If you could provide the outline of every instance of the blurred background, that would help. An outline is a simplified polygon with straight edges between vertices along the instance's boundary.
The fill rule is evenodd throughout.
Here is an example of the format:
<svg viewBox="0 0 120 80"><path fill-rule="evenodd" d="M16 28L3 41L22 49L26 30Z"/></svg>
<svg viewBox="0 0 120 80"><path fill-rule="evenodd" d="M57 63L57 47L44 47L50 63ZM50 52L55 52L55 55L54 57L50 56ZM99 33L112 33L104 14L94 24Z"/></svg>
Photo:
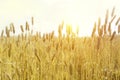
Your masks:
<svg viewBox="0 0 120 80"><path fill-rule="evenodd" d="M16 29L17 35L20 31L20 25L24 25L24 27L27 20L30 24L32 15L34 18L34 23L35 25L33 26L34 30L34 32L36 31L40 31L41 33L50 32L54 30L56 35L57 35L58 28L59 24L63 21L66 23L64 24L70 24L73 26L73 30L75 30L75 26L79 26L79 36L90 36L95 21L97 21L100 16L103 22L105 18L106 9L107 10L108 8L110 12L113 9L111 8L116 7L115 14L116 12L117 16L120 16L120 9L119 4L120 6L120 1L118 0L0 0L0 33L2 29L5 29L5 27L10 25L10 23L14 23ZM116 29L117 29L116 27L112 27L114 31Z"/></svg>

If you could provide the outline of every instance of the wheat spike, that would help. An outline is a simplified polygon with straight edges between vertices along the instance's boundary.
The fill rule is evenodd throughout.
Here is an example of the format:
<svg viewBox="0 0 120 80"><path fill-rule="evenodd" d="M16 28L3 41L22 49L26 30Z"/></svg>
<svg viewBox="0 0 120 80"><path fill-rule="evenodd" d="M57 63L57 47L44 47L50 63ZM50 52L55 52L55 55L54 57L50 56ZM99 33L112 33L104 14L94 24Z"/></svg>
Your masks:
<svg viewBox="0 0 120 80"><path fill-rule="evenodd" d="M100 35L100 30L101 20L99 16L98 21L98 27L97 25L98 29L98 35Z"/></svg>
<svg viewBox="0 0 120 80"><path fill-rule="evenodd" d="M115 12L115 7L113 7L111 15L111 17L113 17Z"/></svg>
<svg viewBox="0 0 120 80"><path fill-rule="evenodd" d="M111 23L109 23L108 28L109 35L111 36Z"/></svg>
<svg viewBox="0 0 120 80"><path fill-rule="evenodd" d="M71 36L70 35L72 32L72 26L68 24L66 26L66 30L67 36Z"/></svg>
<svg viewBox="0 0 120 80"><path fill-rule="evenodd" d="M99 16L98 21L98 28L100 28L101 22L101 18Z"/></svg>
<svg viewBox="0 0 120 80"><path fill-rule="evenodd" d="M104 27L103 25L100 29L99 27L98 35L99 33L99 37L102 37L103 31L103 27Z"/></svg>
<svg viewBox="0 0 120 80"><path fill-rule="evenodd" d="M21 25L20 24L21 31L24 32L23 26Z"/></svg>
<svg viewBox="0 0 120 80"><path fill-rule="evenodd" d="M31 18L32 25L34 25L34 17Z"/></svg>
<svg viewBox="0 0 120 80"><path fill-rule="evenodd" d="M106 24L107 24L109 15L109 10L106 11L105 23Z"/></svg>
<svg viewBox="0 0 120 80"><path fill-rule="evenodd" d="M13 25L13 32L15 35L15 27Z"/></svg>
<svg viewBox="0 0 120 80"><path fill-rule="evenodd" d="M113 21L116 17L116 15L113 15L115 16L111 19L110 23L114 22Z"/></svg>
<svg viewBox="0 0 120 80"><path fill-rule="evenodd" d="M103 34L103 30L104 26L103 24L100 30L100 36L104 35Z"/></svg>
<svg viewBox="0 0 120 80"><path fill-rule="evenodd" d="M10 31L12 31L15 35L15 28L13 23L11 23L10 26Z"/></svg>
<svg viewBox="0 0 120 80"><path fill-rule="evenodd" d="M7 37L10 37L10 32L9 34L10 30L9 32L8 27L6 27L6 33Z"/></svg>
<svg viewBox="0 0 120 80"><path fill-rule="evenodd" d="M119 17L116 22L116 26L117 26L120 20L120 17Z"/></svg>
<svg viewBox="0 0 120 80"><path fill-rule="evenodd" d="M118 33L120 33L120 25L118 25Z"/></svg>
<svg viewBox="0 0 120 80"><path fill-rule="evenodd" d="M92 36L91 34L92 38L95 34L96 28L96 21L94 24L93 32L92 30Z"/></svg>
<svg viewBox="0 0 120 80"><path fill-rule="evenodd" d="M107 25L105 23L104 25L104 35L106 35L107 31L106 33L106 29Z"/></svg>
<svg viewBox="0 0 120 80"><path fill-rule="evenodd" d="M29 25L27 21L26 24L26 31L29 31Z"/></svg>
<svg viewBox="0 0 120 80"><path fill-rule="evenodd" d="M110 41L112 41L116 33L116 31L114 31L110 39Z"/></svg>
<svg viewBox="0 0 120 80"><path fill-rule="evenodd" d="M106 33L106 29L108 21L109 14L109 10L107 10L106 13L105 21L104 26L104 36Z"/></svg>
<svg viewBox="0 0 120 80"><path fill-rule="evenodd" d="M59 26L58 28L59 38L62 37L62 32L64 24L64 20Z"/></svg>

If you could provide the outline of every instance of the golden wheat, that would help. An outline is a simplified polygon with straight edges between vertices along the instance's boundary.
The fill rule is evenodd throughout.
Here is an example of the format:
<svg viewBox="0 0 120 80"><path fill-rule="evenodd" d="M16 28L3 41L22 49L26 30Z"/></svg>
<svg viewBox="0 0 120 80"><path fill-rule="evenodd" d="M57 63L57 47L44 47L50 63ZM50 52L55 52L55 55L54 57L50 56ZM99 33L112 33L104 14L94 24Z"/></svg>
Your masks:
<svg viewBox="0 0 120 80"><path fill-rule="evenodd" d="M0 39L0 79L3 80L120 80L120 70L118 66L120 66L120 61L119 57L120 53L119 46L119 38L116 33L116 31L113 32L111 36L107 36L103 37L103 31L104 29L104 34L108 32L112 32L112 26L114 18L114 14L113 13L112 20L108 20L108 10L106 13L105 23L101 25L102 19L98 17L98 23L94 23L93 31L92 32L91 36L95 36L95 38L87 37L75 37L72 35L77 34L72 31L72 26L70 25L63 25L67 28L66 32L67 36L61 37L60 39L54 35L54 31L53 31L49 33L45 33L41 36L40 32L36 32L36 34L30 35L29 34L30 27L27 21L25 27L26 33L23 33L24 31L23 27L20 26L21 30L21 34L17 36L12 37L10 34L12 27L6 27L5 32L7 37L3 37L3 39ZM120 30L120 27L119 22L117 22L118 32L119 34ZM62 26L60 30L58 28L58 34L62 34ZM4 36L4 30L2 30L1 37ZM98 32L98 36L96 36L95 35L96 31L99 31ZM106 28L110 28L107 31ZM97 27L99 29L97 30L96 29Z"/></svg>
<svg viewBox="0 0 120 80"><path fill-rule="evenodd" d="M113 7L111 15L113 18L115 11L115 7Z"/></svg>
<svg viewBox="0 0 120 80"><path fill-rule="evenodd" d="M116 17L116 15L114 15L110 22L111 24L113 22Z"/></svg>
<svg viewBox="0 0 120 80"><path fill-rule="evenodd" d="M34 17L31 18L32 25L34 25Z"/></svg>
<svg viewBox="0 0 120 80"><path fill-rule="evenodd" d="M13 23L11 23L10 25L10 29L15 35L15 28Z"/></svg>
<svg viewBox="0 0 120 80"><path fill-rule="evenodd" d="M106 13L105 21L104 26L104 35L106 35L107 31L106 33L106 29L108 21L109 14L109 10L107 10Z"/></svg>
<svg viewBox="0 0 120 80"><path fill-rule="evenodd" d="M29 31L29 25L27 21L26 24L26 31Z"/></svg>
<svg viewBox="0 0 120 80"><path fill-rule="evenodd" d="M7 26L6 29L6 36L9 37L10 37L10 32Z"/></svg>
<svg viewBox="0 0 120 80"><path fill-rule="evenodd" d="M111 35L111 23L109 23L108 30L110 37Z"/></svg>
<svg viewBox="0 0 120 80"><path fill-rule="evenodd" d="M3 38L4 30L2 30L1 34L1 38L2 36Z"/></svg>
<svg viewBox="0 0 120 80"><path fill-rule="evenodd" d="M111 42L115 36L116 32L117 31L114 31L110 39Z"/></svg>
<svg viewBox="0 0 120 80"><path fill-rule="evenodd" d="M118 25L118 33L120 33L120 25Z"/></svg>
<svg viewBox="0 0 120 80"><path fill-rule="evenodd" d="M95 35L96 29L96 23L94 23L94 26L91 37L93 37Z"/></svg>
<svg viewBox="0 0 120 80"><path fill-rule="evenodd" d="M116 26L117 26L120 20L120 17L119 17L116 22Z"/></svg>
<svg viewBox="0 0 120 80"><path fill-rule="evenodd" d="M21 25L20 24L21 31L24 32L23 26Z"/></svg>

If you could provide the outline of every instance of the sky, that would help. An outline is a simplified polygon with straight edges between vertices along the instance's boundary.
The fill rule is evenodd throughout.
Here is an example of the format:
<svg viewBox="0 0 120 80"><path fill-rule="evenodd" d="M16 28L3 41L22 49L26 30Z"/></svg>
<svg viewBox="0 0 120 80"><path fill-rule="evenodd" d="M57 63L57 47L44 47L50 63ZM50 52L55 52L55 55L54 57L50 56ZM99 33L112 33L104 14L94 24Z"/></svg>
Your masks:
<svg viewBox="0 0 120 80"><path fill-rule="evenodd" d="M119 17L120 10L120 6L119 8L120 2L119 0L0 0L0 31L5 28L5 27L10 25L10 23L14 23L16 30L17 33L21 32L20 31L20 25L25 25L25 23L27 20L30 24L31 22L31 18L33 15L35 25L31 28L34 28L34 31L40 31L41 33L50 32L54 30L57 35L57 33L59 24L63 21L65 22L65 24L72 24L74 31L76 26L79 26L79 36L90 36L95 21L97 21L100 16L104 22L104 19L106 10L109 9L110 12L115 5L116 9L116 12L115 12ZM115 29L117 28L112 28ZM65 28L64 31L65 33Z"/></svg>

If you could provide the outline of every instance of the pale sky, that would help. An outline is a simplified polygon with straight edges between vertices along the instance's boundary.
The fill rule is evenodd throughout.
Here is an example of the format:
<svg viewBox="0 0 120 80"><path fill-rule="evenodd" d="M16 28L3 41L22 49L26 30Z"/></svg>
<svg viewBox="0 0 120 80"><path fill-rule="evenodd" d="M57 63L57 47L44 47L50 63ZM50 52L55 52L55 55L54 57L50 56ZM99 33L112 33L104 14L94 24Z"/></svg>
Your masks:
<svg viewBox="0 0 120 80"><path fill-rule="evenodd" d="M34 31L38 31L37 30L43 33L44 32L50 32L53 30L55 30L57 34L57 30L58 26L63 20L68 24L68 23L73 25L74 26L80 25L79 26L80 31L79 35L82 36L86 36L91 35L92 28L94 24L95 20L96 22L99 16L100 17L104 20L105 13L106 9L109 9L111 11L114 6L116 7L116 11L115 13L119 14L120 12L120 0L0 0L0 31L10 24L12 21L16 27L16 30L19 34L20 29L19 26L21 25L25 25L26 20L27 21L30 23L32 15L34 18L35 23L34 27Z"/></svg>

